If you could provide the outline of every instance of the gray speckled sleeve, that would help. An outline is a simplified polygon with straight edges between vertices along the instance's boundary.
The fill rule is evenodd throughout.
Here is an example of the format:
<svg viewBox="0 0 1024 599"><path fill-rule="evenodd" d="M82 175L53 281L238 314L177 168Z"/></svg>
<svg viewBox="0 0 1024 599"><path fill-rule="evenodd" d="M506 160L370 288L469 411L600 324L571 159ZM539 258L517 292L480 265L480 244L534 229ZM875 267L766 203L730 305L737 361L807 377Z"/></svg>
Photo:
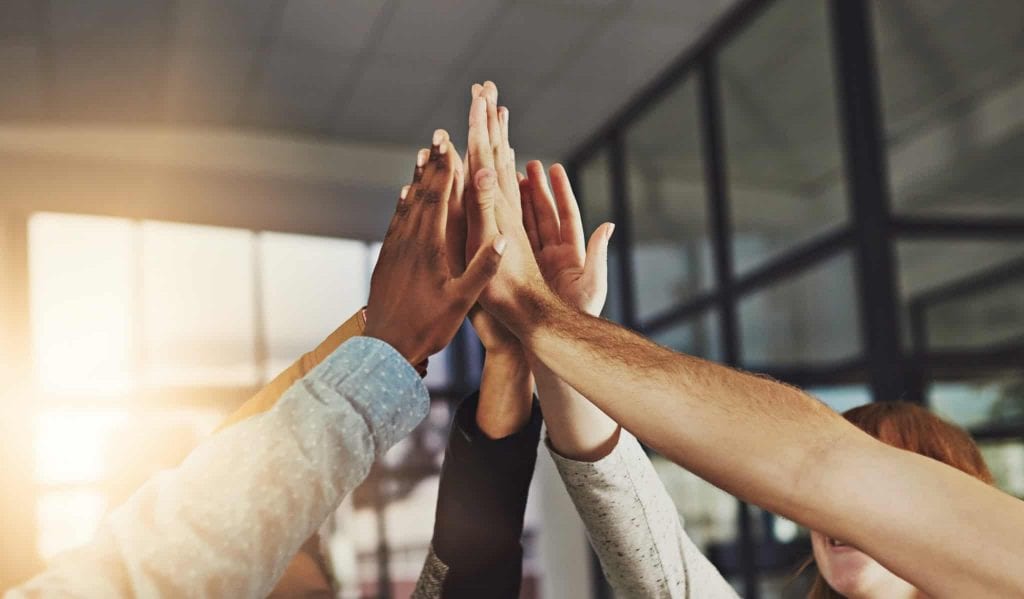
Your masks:
<svg viewBox="0 0 1024 599"><path fill-rule="evenodd" d="M639 443L627 431L622 431L618 444L609 455L596 462L579 462L561 457L548 445L549 450L570 495L585 525L589 537L608 580L619 597L651 598L656 597L716 599L734 599L738 597L734 590L687 536L676 508Z"/></svg>
<svg viewBox="0 0 1024 599"><path fill-rule="evenodd" d="M196 448L178 468L156 475L110 515L91 544L57 558L47 571L5 596L11 599L35 597L266 597L301 544L318 528L346 494L363 480L375 459L414 428L427 415L429 396L418 374L395 349L378 339L356 337L346 342L314 370L291 386L272 410L244 420L210 437Z"/></svg>

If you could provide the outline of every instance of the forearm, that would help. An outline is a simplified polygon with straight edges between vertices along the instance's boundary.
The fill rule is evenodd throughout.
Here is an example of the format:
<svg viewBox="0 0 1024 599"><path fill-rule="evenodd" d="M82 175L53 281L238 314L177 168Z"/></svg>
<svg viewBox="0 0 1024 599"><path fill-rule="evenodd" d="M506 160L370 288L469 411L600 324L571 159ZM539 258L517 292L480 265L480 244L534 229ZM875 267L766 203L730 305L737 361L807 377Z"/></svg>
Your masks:
<svg viewBox="0 0 1024 599"><path fill-rule="evenodd" d="M619 425L572 387L556 375L541 361L531 356L530 364L537 381L538 398L541 404L550 443L559 454L569 459L581 461L595 461L609 454L616 445L619 434Z"/></svg>
<svg viewBox="0 0 1024 599"><path fill-rule="evenodd" d="M834 412L797 389L668 350L610 322L580 313L548 294L530 290L521 295L519 305L529 307L528 315L522 312L509 313L507 324L520 338L528 350L560 377L622 426L662 454L734 494L774 509L791 504L795 486L816 451L838 437L860 433Z"/></svg>
<svg viewBox="0 0 1024 599"><path fill-rule="evenodd" d="M477 426L480 395L474 394L461 403L455 414L440 478L432 550L413 596L419 599L434 597L518 596L522 559L521 536L528 491L534 468L541 425L540 411L532 408L525 423L512 434L494 440Z"/></svg>
<svg viewBox="0 0 1024 599"><path fill-rule="evenodd" d="M476 411L476 423L480 430L491 439L501 439L519 431L530 421L533 399L534 379L522 349L518 346L507 350L491 349L485 356L478 407Z"/></svg>
<svg viewBox="0 0 1024 599"><path fill-rule="evenodd" d="M349 342L285 393L276 409L246 420L204 441L178 468L153 477L107 520L94 543L57 561L52 568L14 593L14 597L60 594L87 596L266 596L298 548L319 527L341 499L364 479L373 461L422 420L428 408L427 393L416 373L395 350L378 341L360 337Z"/></svg>
<svg viewBox="0 0 1024 599"><path fill-rule="evenodd" d="M949 589L961 590L960 596L1009 595L1024 588L1024 576L1012 561L1024 553L1024 508L1019 502L947 466L885 446L849 424L842 417L796 388L667 350L611 323L579 314L558 301L535 292L522 300L532 310L528 318L509 312L506 323L532 353L624 427L665 456L729 492L822 533L851 542L906 580L938 596L956 596Z"/></svg>

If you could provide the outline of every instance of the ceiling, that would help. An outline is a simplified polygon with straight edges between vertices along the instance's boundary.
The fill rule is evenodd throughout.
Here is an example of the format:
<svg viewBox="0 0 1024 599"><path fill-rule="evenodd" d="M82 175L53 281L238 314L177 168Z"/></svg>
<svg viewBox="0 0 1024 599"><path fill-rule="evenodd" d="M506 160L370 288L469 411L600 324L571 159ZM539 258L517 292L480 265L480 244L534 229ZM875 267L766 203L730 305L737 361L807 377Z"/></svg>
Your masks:
<svg viewBox="0 0 1024 599"><path fill-rule="evenodd" d="M525 153L562 156L589 135L695 41L736 0L1 0L0 17L0 120L231 127L365 142L422 145L434 127L447 127L462 141L470 83L489 78L498 83L512 116L514 144Z"/></svg>

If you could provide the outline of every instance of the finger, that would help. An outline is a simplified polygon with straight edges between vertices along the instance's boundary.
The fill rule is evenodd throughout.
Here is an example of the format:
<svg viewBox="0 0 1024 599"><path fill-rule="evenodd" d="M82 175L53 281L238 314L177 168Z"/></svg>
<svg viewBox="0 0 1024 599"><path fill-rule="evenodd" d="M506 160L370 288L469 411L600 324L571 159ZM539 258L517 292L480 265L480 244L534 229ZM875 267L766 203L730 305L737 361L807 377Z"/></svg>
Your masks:
<svg viewBox="0 0 1024 599"><path fill-rule="evenodd" d="M610 240L615 228L614 223L604 223L592 234L587 248L583 276L584 286L591 298L598 304L603 305L607 295L608 251Z"/></svg>
<svg viewBox="0 0 1024 599"><path fill-rule="evenodd" d="M498 113L501 135L501 139L508 143L509 137L509 111L507 107L503 106L498 106Z"/></svg>
<svg viewBox="0 0 1024 599"><path fill-rule="evenodd" d="M498 112L497 99L497 87L489 81L484 83L484 95L487 101L486 105L487 111L488 134L490 138L495 165L498 175L500 185L503 190L510 190L514 179L510 179L508 175L507 164L509 157L509 147L506 139L502 133L501 119Z"/></svg>
<svg viewBox="0 0 1024 599"><path fill-rule="evenodd" d="M460 276L465 270L466 256L467 226L463 195L460 191L459 177L457 173L453 190L449 199L447 220L445 233L446 237L446 245L450 271L453 276Z"/></svg>
<svg viewBox="0 0 1024 599"><path fill-rule="evenodd" d="M532 204L529 180L524 176L519 180L523 219L523 224L528 236L533 253L537 254L542 248L537 227L537 223Z"/></svg>
<svg viewBox="0 0 1024 599"><path fill-rule="evenodd" d="M582 252L585 241L583 227L578 205L567 173L561 164L555 164L549 169L550 181L554 196L560 224L560 236L563 243L570 242Z"/></svg>
<svg viewBox="0 0 1024 599"><path fill-rule="evenodd" d="M407 217L410 205L409 206L408 196L411 185L406 185L401 188L398 201L396 208L385 235L385 238L389 237L396 233L403 224L406 217Z"/></svg>
<svg viewBox="0 0 1024 599"><path fill-rule="evenodd" d="M487 118L487 101L481 94L473 99L469 114L468 149L469 169L466 174L469 181L474 181L478 170L486 168L494 169L494 158L488 131Z"/></svg>
<svg viewBox="0 0 1024 599"><path fill-rule="evenodd" d="M547 184L547 179L543 165L540 161L533 160L527 164L527 175L530 185L531 202L537 223L537 228L541 247L560 244L559 221L553 198Z"/></svg>
<svg viewBox="0 0 1024 599"><path fill-rule="evenodd" d="M413 184L419 183L421 181L424 171L426 165L429 160L430 154L430 150L425 148L419 150L417 153L413 177Z"/></svg>
<svg viewBox="0 0 1024 599"><path fill-rule="evenodd" d="M497 272L506 246L506 241L504 237L498 236L491 243L479 250L470 262L464 274L460 277L454 280L457 292L464 303L464 308L467 312L474 305L482 291Z"/></svg>
<svg viewBox="0 0 1024 599"><path fill-rule="evenodd" d="M446 130L438 129L434 134L430 160L425 168L423 181L414 192L414 204L413 211L419 213L417 219L419 237L433 243L444 244L449 200L454 186L455 172L452 157L457 154L451 146Z"/></svg>

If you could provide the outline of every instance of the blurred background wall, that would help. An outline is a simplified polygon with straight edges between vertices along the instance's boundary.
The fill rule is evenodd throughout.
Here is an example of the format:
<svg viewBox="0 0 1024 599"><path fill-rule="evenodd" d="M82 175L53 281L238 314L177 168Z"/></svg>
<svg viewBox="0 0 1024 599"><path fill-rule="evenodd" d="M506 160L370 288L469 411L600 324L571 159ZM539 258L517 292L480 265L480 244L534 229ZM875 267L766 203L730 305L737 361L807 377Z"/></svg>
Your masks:
<svg viewBox="0 0 1024 599"><path fill-rule="evenodd" d="M0 16L0 318L2 587L30 574L58 552L88 541L102 517L153 471L171 466L260 385L364 304L373 263L400 186L409 178L415 151L441 126L464 144L469 85L495 79L509 108L517 156L567 161L590 229L608 219L619 224L611 257L612 292L605 315L679 350L762 372L806 388L839 411L868 401L902 398L923 403L975 433L1003 489L1024 497L1024 273L1024 9L1014 3L907 0L1 0ZM429 542L437 479L452 404L478 383L481 349L467 326L448 350L431 360L432 415L339 510L328 543L343 597L406 596L417 575ZM747 598L801 596L792 572L809 550L806 533L794 524L745 505L659 457L652 456L694 539ZM542 452L527 518L524 597L610 597L558 479Z"/></svg>

